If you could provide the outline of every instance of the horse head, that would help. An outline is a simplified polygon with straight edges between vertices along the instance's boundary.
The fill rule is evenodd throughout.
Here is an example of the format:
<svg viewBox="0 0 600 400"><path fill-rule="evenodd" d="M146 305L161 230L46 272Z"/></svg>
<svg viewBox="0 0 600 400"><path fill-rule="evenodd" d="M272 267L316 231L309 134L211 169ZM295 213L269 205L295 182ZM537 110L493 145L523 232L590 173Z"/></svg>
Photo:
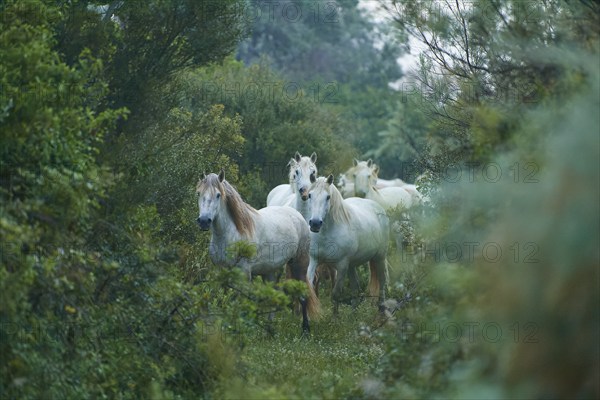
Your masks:
<svg viewBox="0 0 600 400"><path fill-rule="evenodd" d="M295 191L297 189L303 201L308 200L308 195L311 185L311 177L316 177L317 171L316 163L317 157L316 153L313 152L310 157L302 156L297 151L295 155L288 164L289 168L290 166L289 175L290 182Z"/></svg>
<svg viewBox="0 0 600 400"><path fill-rule="evenodd" d="M370 159L366 161L356 161L353 173L354 185L355 183L354 189L356 196L364 198L371 189L377 182L377 177L378 167Z"/></svg>
<svg viewBox="0 0 600 400"><path fill-rule="evenodd" d="M329 175L327 178L321 177L314 179L313 187L308 195L310 202L310 207L311 215L309 221L310 230L315 233L319 232L330 209L331 192L334 179L333 175Z"/></svg>
<svg viewBox="0 0 600 400"><path fill-rule="evenodd" d="M197 222L199 225L201 230L205 231L209 230L211 224L218 215L224 200L224 191L221 183L224 181L224 172L222 169L219 175L212 173L200 180L197 186L196 192L198 197L199 215Z"/></svg>

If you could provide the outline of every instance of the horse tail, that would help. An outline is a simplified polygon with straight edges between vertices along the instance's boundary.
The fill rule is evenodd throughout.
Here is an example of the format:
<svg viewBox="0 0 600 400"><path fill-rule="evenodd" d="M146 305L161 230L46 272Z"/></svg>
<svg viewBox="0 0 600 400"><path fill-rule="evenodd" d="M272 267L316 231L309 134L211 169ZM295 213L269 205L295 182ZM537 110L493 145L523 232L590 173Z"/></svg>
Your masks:
<svg viewBox="0 0 600 400"><path fill-rule="evenodd" d="M308 291L308 295L306 299L307 303L307 312L310 318L314 320L319 319L321 315L321 308L320 301L308 276L305 276L305 280L307 285Z"/></svg>
<svg viewBox="0 0 600 400"><path fill-rule="evenodd" d="M308 254L304 254L305 257L300 257L297 259L290 260L290 261L286 270L290 278L300 281L304 280L307 286L308 292L306 297L304 300L306 303L306 312L311 319L318 319L321 314L320 302L312 284L306 272L306 267L309 262L305 259Z"/></svg>
<svg viewBox="0 0 600 400"><path fill-rule="evenodd" d="M379 296L380 284L378 276L377 265L372 261L369 262L370 272L370 276L369 285L368 287L370 296ZM387 272L387 266L386 268L386 274Z"/></svg>

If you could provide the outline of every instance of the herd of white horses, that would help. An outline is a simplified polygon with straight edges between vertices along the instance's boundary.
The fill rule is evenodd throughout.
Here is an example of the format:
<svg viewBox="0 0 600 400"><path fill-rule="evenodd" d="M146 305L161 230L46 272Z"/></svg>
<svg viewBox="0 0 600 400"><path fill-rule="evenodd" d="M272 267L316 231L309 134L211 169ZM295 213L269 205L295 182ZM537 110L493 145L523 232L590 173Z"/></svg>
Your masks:
<svg viewBox="0 0 600 400"><path fill-rule="evenodd" d="M329 274L333 282L332 298L335 314L337 312L345 277L349 277L350 288L355 300L359 288L356 268L368 262L370 270L369 292L371 296L378 296L379 310L383 309L387 276L386 258L390 231L390 222L386 212L391 209L407 209L422 202L423 198L415 186L399 179L385 180L378 177L379 167L371 161L354 161L353 166L340 176L336 187L333 175L318 178L317 155L302 156L297 152L289 163L289 184L278 185L268 194L266 207L257 210L244 202L237 191L226 180L223 173L205 175L197 184L199 215L197 222L202 230L211 230L209 253L212 263L224 267L238 267L251 279L256 274L269 281L276 281L285 269L289 278L307 282L308 295L300 300L303 332L309 332L309 318L319 315L319 303L315 288L318 283L318 271ZM232 253L232 249L239 242L250 243L257 251L251 256L244 257Z"/></svg>

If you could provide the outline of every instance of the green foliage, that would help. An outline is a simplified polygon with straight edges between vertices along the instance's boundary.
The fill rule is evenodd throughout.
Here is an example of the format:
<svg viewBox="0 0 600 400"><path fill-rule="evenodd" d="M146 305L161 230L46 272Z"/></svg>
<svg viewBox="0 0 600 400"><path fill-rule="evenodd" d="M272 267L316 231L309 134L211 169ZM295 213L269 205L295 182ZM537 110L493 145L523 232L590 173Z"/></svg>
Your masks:
<svg viewBox="0 0 600 400"><path fill-rule="evenodd" d="M525 130L525 112L569 96L579 90L585 72L553 56L558 49L578 46L584 51L595 51L599 33L597 3L552 1L548 3L480 1L467 5L422 1L406 3L396 2L388 10L396 15L399 26L420 41L426 49L421 55L420 64L415 76L405 85L403 96L418 97L419 109L414 114L423 113L429 120L429 128L419 136L428 142L419 159L420 169L428 169L439 175L451 164L465 161L486 162L497 152L525 145L533 151L538 144L536 135L515 135ZM409 142L411 132L395 131L405 142Z"/></svg>
<svg viewBox="0 0 600 400"><path fill-rule="evenodd" d="M298 338L298 316L291 313L280 315L274 322L274 338L248 331L243 338L251 337L253 340L239 350L239 361L232 379L221 381L215 392L216 397L225 398L255 397L266 398L338 398L355 397L362 390L358 387L367 376L369 370L382 354L382 348L369 333L369 326L376 328L376 321L373 317L373 308L372 304L362 303L356 311L347 306L341 308L339 317L335 318L331 315L331 304L324 299L325 312L321 320L312 323L310 340ZM227 341L232 345L238 344L242 337L230 336Z"/></svg>
<svg viewBox="0 0 600 400"><path fill-rule="evenodd" d="M107 73L112 90L110 100L115 106L126 106L135 113L145 113L144 96L158 85L165 84L171 74L188 67L202 65L221 60L232 52L240 39L247 34L246 21L241 13L243 2L238 0L210 1L205 2L189 1L161 1L127 2L114 1L100 6L94 1L84 0L62 4L62 14L68 17L56 28L60 48L70 64L85 47L90 48L106 60Z"/></svg>
<svg viewBox="0 0 600 400"><path fill-rule="evenodd" d="M237 57L247 65L268 62L273 69L281 74L285 81L303 87L308 96L319 99L320 103L337 111L345 122L343 132L344 138L363 154L378 145L377 133L384 129L389 118L389 105L395 96L395 91L388 85L402 77L402 72L396 60L401 56L402 49L387 24L375 22L367 10L362 10L358 0L334 2L298 2L286 0L271 4L270 10L264 2L252 0L249 9L263 10L254 20L251 36L240 44ZM341 172L352 164L348 163L335 172Z"/></svg>
<svg viewBox="0 0 600 400"><path fill-rule="evenodd" d="M470 26L485 29L475 38L470 58L486 69L485 73L448 54L447 75L439 79L442 92L453 96L452 100L441 96L436 104L425 101L423 111L434 117L429 132L430 149L436 149L436 143L454 143L459 145L426 154L441 185L430 193L436 207L429 226L419 226L422 249L410 249L428 273L424 282L436 291L424 296L429 304L413 315L413 303L400 314L414 331L400 336L394 328L381 337L389 349L376 376L385 383L385 397L527 398L540 397L590 398L599 396L594 374L599 370L597 337L600 327L596 319L586 317L598 312L597 268L599 258L596 244L600 236L597 227L585 222L598 216L598 120L595 110L600 103L598 96L597 46L597 29L587 22L598 18L597 7L584 2L574 5L558 2L530 4L537 19L536 24L517 18L522 10L516 2L506 7L497 5L501 12L482 2L467 11L452 7L456 15L464 15ZM430 51L455 51L447 46L460 35L460 20L439 12L426 20L419 20L426 3L410 3L407 14L435 33L438 43ZM529 87L537 101L531 103L523 98L495 99L489 91ZM502 175L491 180L482 175L481 164L497 166ZM472 78L483 89L473 98L465 89ZM457 168L458 175L447 174L449 166L458 161L473 162ZM493 63L501 60L520 61L520 65L503 65L510 73ZM522 27L503 34L507 20ZM550 28L562 33L545 37L538 29ZM585 37L580 46L572 47L571 39ZM420 78L436 79L430 68ZM495 17L481 20L484 8ZM583 8L597 11L582 18ZM485 326L493 326L491 337L486 335ZM479 55L478 45L491 51ZM478 246L468 253L466 243ZM534 61L525 49L537 54ZM571 43L570 50L563 46L563 41ZM488 253L485 244L497 251ZM509 51L514 60L504 57ZM463 176L457 181L448 177ZM479 57L496 57L482 61Z"/></svg>
<svg viewBox="0 0 600 400"><path fill-rule="evenodd" d="M86 1L52 3L5 1L0 7L0 246L0 395L9 398L265 398L598 397L598 240L598 179L598 5L588 2L483 2L450 4L430 13L431 2L399 3L404 29L436 40L423 55L419 76L423 85L394 99L395 112L383 107L393 95L387 83L399 77L392 46L376 50L372 45L389 33L377 30L358 10L357 1L335 3L339 25L324 24L305 13L296 26L282 20L256 27L245 61L270 54L273 70L261 62L248 68L228 57L245 31L241 2L114 2L104 5ZM390 276L386 314L378 314L368 300L353 308L342 304L339 316L332 317L328 285L321 292L324 316L311 324L312 338L301 338L297 301L308 292L304 281L263 282L257 277L251 282L239 268L216 269L208 256L209 234L197 231L194 186L202 172L223 170L249 203L261 206L273 185L288 181L285 165L296 150L306 154L317 151L320 175L345 170L356 150L373 155L388 174L399 174L397 164L418 161L428 171L417 184L434 201L403 214L390 213L407 246L389 250ZM462 169L462 180L451 182L444 174L450 164L465 160L494 163L503 173L496 182ZM327 104L315 91L320 80L337 82L340 104ZM448 243L479 243L478 251L450 259ZM242 240L228 249L233 258L254 257L256 248ZM499 261L480 250L483 243L492 243L503 250ZM482 327L496 323L503 332L491 341ZM284 46L285 58L274 57L276 46ZM363 288L369 271L359 268Z"/></svg>
<svg viewBox="0 0 600 400"><path fill-rule="evenodd" d="M162 121L129 139L123 146L122 157L128 154L127 164L120 166L126 172L115 194L119 203L124 205L126 213L131 204L156 204L158 212L163 216L167 216L161 230L167 240L178 240L193 241L197 227L193 222L197 216L197 206L194 207L194 185L202 177L202 173L218 172L221 168L225 170L226 178L233 183L237 180L238 168L232 160L238 158L243 148L244 139L241 135L242 122L239 116L230 117L224 114L223 106L215 105L205 111L197 109L189 111L178 107L171 109Z"/></svg>
<svg viewBox="0 0 600 400"><path fill-rule="evenodd" d="M63 44L55 33L70 23L68 12L40 2L7 2L2 5L0 44L0 81L2 88L0 128L2 133L0 234L1 238L0 294L1 362L0 394L9 398L148 397L158 393L171 398L191 397L204 392L217 373L206 367L208 354L203 351L203 333L194 324L208 315L207 289L187 284L171 254L176 250L161 239L164 224L157 207L127 203L129 195L117 196L127 177L98 162L105 136L114 131L118 120L126 116L125 110L106 108L111 91L104 63L85 47L71 54L68 64L57 49ZM187 115L181 118L235 139L240 120L221 117L222 109L216 107L203 116ZM184 176L183 191L191 195L188 178ZM96 47L97 54L111 58Z"/></svg>
<svg viewBox="0 0 600 400"><path fill-rule="evenodd" d="M420 102L421 97L416 90L414 93L402 93L402 97L398 102L392 118L388 121L386 129L379 132L378 142L366 155L376 160L381 170L381 176L387 179L398 177L406 181L414 181L416 175L424 170L417 162L422 161L422 155L428 151L428 136L430 129L430 122L423 111Z"/></svg>
<svg viewBox="0 0 600 400"><path fill-rule="evenodd" d="M242 135L244 139L243 151L232 158L249 179L240 179L238 188L246 201L257 207L264 205L269 190L277 184L288 182L286 165L296 151L306 154L317 153L320 175L339 171L351 162L352 146L342 139L346 124L338 113L321 107L310 95L301 90L289 92L285 89L287 82L263 65L255 65L246 69L239 62L231 61L221 66L215 66L181 74L172 90L179 95L181 106L187 109L202 109L213 104L223 104L227 115L238 115L243 119Z"/></svg>

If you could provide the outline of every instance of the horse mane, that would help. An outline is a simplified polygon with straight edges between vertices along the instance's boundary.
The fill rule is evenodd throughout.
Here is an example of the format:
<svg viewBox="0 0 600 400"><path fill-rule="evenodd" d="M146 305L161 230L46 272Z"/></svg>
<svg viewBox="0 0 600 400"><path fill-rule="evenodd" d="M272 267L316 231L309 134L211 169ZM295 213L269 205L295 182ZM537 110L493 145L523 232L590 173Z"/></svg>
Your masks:
<svg viewBox="0 0 600 400"><path fill-rule="evenodd" d="M314 188L320 187L323 190L327 190L327 186L329 186L330 202L330 213L334 222L339 223L350 223L350 215L346 205L343 198L341 194L335 185L327 183L327 178L323 177L319 177L314 184Z"/></svg>
<svg viewBox="0 0 600 400"><path fill-rule="evenodd" d="M238 232L243 235L250 237L254 235L255 225L254 217L258 211L248 204L244 202L240 195L230 183L226 180L220 182L217 174L210 174L198 183L197 190L202 191L211 188L220 192Z"/></svg>
<svg viewBox="0 0 600 400"><path fill-rule="evenodd" d="M225 191L224 198L229 212L236 226L236 228L240 234L250 237L254 235L255 225L254 216L258 214L256 209L244 202L239 194L232 185L231 186L227 180L223 180L221 183Z"/></svg>

